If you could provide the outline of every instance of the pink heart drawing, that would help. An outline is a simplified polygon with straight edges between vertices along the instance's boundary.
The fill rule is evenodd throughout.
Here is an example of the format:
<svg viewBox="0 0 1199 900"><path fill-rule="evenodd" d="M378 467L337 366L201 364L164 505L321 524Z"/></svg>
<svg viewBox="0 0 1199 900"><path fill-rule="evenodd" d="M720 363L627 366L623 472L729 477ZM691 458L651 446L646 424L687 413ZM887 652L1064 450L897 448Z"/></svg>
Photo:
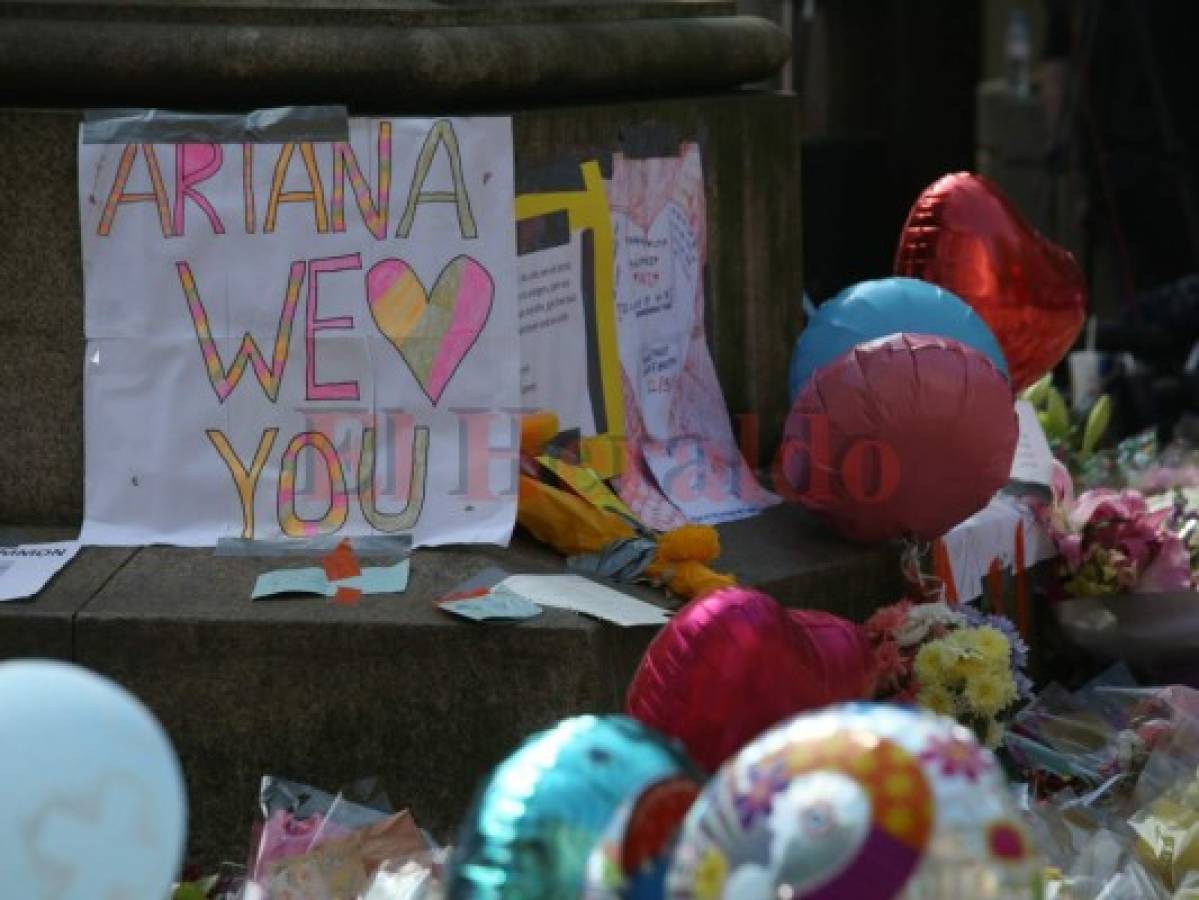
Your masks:
<svg viewBox="0 0 1199 900"><path fill-rule="evenodd" d="M470 256L460 255L449 262L438 276L429 293L409 264L399 259L385 259L375 264L366 275L368 305L376 325L399 353L431 402L436 405L464 358L476 342L488 319L494 294L494 282L486 269Z"/></svg>

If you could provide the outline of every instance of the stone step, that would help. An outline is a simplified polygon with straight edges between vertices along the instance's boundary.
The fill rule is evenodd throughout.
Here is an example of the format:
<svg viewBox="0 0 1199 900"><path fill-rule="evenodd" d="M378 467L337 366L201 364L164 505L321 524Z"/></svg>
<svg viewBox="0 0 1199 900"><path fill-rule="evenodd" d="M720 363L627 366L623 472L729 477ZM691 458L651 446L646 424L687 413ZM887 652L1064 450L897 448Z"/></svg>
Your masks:
<svg viewBox="0 0 1199 900"><path fill-rule="evenodd" d="M0 657L45 656L71 659L113 678L137 694L162 719L184 763L191 802L189 857L205 864L243 858L259 776L268 772L331 787L370 773L382 776L394 801L411 807L420 822L447 839L481 778L526 735L567 715L620 710L625 689L655 628L619 628L553 608L520 625L485 625L456 620L436 610L430 602L484 567L499 566L513 573L560 573L563 561L547 549L520 537L507 549L481 547L416 550L408 590L402 595L366 596L352 606L335 606L322 599L249 600L256 575L291 561L217 557L210 551L173 548L85 549L34 602L0 604ZM812 519L794 507L778 507L757 518L720 527L726 550L720 564L787 603L864 614L900 591L894 548L857 548L829 538ZM9 530L0 541L62 539L61 530ZM622 586L623 590L666 606L677 605L653 588Z"/></svg>

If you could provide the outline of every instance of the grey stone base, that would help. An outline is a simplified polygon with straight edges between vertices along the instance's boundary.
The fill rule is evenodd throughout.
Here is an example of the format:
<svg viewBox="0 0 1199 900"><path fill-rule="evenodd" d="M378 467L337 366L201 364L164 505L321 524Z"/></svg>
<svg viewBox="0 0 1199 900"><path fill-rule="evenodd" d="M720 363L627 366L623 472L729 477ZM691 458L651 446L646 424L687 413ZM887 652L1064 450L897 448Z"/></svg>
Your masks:
<svg viewBox="0 0 1199 900"><path fill-rule="evenodd" d="M370 596L351 606L335 606L321 599L249 600L254 578L281 561L215 557L210 551L163 548L85 550L34 602L0 604L0 657L45 656L73 659L128 686L162 719L184 763L191 803L189 856L205 864L244 857L259 776L271 772L331 788L368 773L382 776L394 802L411 807L421 823L448 838L480 780L529 733L571 714L620 710L625 689L655 629L623 629L550 608L537 618L518 625L483 625L458 621L436 610L430 602L485 566L498 565L516 574L562 571L561 559L545 548L519 538L511 548L460 548L416 551L408 590L402 595ZM860 616L899 594L897 555L890 549L853 548L823 536L819 526L795 508L777 508L755 519L721 528L726 551L719 567L736 571L744 583L761 586L789 605L832 608ZM0 534L0 539L46 540L62 534L41 529ZM635 588L637 596L670 606L668 598L649 588Z"/></svg>

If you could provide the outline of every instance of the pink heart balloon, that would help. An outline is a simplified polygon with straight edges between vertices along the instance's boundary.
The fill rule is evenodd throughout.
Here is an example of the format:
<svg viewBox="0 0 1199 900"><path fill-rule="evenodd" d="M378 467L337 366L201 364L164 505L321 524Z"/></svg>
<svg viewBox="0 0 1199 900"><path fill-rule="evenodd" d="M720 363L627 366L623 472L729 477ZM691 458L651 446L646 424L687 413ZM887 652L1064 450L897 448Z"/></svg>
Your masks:
<svg viewBox="0 0 1199 900"><path fill-rule="evenodd" d="M836 702L868 698L873 690L874 652L859 625L826 612L787 609L765 593L742 587L722 588L689 603L658 634L644 656L627 694L626 713L659 731L681 740L694 760L711 771L765 729L794 714Z"/></svg>

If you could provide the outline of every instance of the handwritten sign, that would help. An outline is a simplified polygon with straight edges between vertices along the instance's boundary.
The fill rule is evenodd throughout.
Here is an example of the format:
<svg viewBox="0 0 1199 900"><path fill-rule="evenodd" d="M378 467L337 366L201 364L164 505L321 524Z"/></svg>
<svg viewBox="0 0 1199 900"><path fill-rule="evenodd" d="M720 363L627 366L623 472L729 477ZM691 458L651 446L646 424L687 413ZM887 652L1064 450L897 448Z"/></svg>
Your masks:
<svg viewBox="0 0 1199 900"><path fill-rule="evenodd" d="M351 119L349 141L269 144L81 144L78 156L86 304L85 433L86 439L84 543L212 545L221 537L264 538L409 533L417 544L507 541L515 515L514 477L519 391L511 123L502 117L427 120Z"/></svg>
<svg viewBox="0 0 1199 900"><path fill-rule="evenodd" d="M779 499L762 489L740 453L705 338L703 274L705 255L706 215L703 176L699 147L684 143L676 157L635 159L614 155L610 191L614 240L614 292L624 393L629 464L620 484L621 497L642 521L663 531L689 521L713 524L751 516Z"/></svg>

